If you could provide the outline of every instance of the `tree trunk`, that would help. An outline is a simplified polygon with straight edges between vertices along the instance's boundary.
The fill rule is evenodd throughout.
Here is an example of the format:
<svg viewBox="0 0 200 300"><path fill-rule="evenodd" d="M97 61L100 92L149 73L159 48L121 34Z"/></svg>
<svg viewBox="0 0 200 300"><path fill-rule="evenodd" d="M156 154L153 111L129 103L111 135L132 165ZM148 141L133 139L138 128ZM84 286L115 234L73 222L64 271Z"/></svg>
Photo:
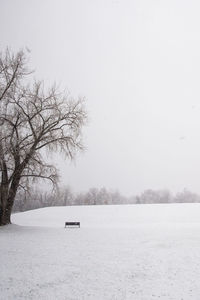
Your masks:
<svg viewBox="0 0 200 300"><path fill-rule="evenodd" d="M3 225L9 224L10 222L10 217L8 216L8 212L6 208L7 204L8 195L9 189L8 176L7 171L7 167L5 162L3 160L2 164L3 168L2 169L2 174L0 190L0 226Z"/></svg>
<svg viewBox="0 0 200 300"><path fill-rule="evenodd" d="M1 198L0 215L0 226L11 224L11 214L15 198L17 190L19 186L20 178L20 174L18 173L13 179L10 187L7 194L7 198L5 194L3 195L1 190Z"/></svg>
<svg viewBox="0 0 200 300"><path fill-rule="evenodd" d="M0 226L7 225L7 224L11 224L11 210L13 209L9 209L5 208L6 209L2 209L0 215Z"/></svg>

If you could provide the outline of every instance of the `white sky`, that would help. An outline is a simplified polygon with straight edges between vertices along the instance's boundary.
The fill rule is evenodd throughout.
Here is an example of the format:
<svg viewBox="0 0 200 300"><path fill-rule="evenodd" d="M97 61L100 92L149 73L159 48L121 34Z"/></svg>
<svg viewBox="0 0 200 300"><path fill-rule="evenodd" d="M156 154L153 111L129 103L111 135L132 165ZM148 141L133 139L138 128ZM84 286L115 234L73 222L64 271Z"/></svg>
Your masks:
<svg viewBox="0 0 200 300"><path fill-rule="evenodd" d="M75 191L81 191L96 186L117 189L126 195L139 193L148 188L158 189L167 187L174 192L187 188L200 193L200 42L200 2L193 0L188 1L180 0L122 0L21 0L0 0L0 47L2 51L7 45L16 50L26 46L31 49L31 65L36 69L35 76L39 79L44 79L48 84L55 81L68 88L73 96L86 96L90 122L84 132L87 151L78 157L75 164L56 159L62 175L62 182L71 185Z"/></svg>

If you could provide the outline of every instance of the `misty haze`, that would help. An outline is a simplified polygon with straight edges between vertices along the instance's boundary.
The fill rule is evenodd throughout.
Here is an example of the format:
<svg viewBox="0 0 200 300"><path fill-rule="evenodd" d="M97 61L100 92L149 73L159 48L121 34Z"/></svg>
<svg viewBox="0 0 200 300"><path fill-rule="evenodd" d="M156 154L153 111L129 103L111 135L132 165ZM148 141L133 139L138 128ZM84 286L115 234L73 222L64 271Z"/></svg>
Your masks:
<svg viewBox="0 0 200 300"><path fill-rule="evenodd" d="M0 289L1 299L43 299L140 300L160 299L165 300L200 300L200 289L198 279L200 275L200 152L200 21L199 17L200 5L199 1L115 0L28 0L1 0L0 5L0 154Z"/></svg>

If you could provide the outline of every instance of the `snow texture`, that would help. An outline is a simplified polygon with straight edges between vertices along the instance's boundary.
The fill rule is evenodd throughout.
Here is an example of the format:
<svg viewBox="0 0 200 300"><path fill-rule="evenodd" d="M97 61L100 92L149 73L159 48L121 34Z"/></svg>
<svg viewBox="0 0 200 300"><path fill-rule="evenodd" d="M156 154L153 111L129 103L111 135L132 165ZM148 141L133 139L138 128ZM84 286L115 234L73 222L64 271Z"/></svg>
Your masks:
<svg viewBox="0 0 200 300"><path fill-rule="evenodd" d="M12 215L13 224L0 228L0 299L9 300L28 299L63 300L77 300L81 299L98 300L110 299L115 300L152 300L156 299L169 300L200 300L200 204L154 204L153 205L93 206L54 207L35 210ZM64 221L81 221L81 228L64 228Z"/></svg>

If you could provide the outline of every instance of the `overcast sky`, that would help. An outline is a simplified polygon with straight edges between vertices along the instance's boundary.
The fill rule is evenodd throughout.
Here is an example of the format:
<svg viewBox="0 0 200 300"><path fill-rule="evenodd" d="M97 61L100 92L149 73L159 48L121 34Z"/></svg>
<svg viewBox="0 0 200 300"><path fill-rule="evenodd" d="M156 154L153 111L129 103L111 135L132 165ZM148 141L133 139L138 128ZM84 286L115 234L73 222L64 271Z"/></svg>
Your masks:
<svg viewBox="0 0 200 300"><path fill-rule="evenodd" d="M57 157L57 165L62 176L62 182L73 187L73 191L84 191L91 187L105 187L109 189L117 189L125 195L137 194L148 188L157 189L168 188L174 192L187 188L200 194L200 17L200 2L196 0L129 0L18 0L0 0L0 49L10 46L14 51L26 46L31 50L30 63L35 69L35 77L45 80L49 84L56 81L68 89L74 97L85 96L89 118L89 125L84 129L85 153L78 156L74 165Z"/></svg>

